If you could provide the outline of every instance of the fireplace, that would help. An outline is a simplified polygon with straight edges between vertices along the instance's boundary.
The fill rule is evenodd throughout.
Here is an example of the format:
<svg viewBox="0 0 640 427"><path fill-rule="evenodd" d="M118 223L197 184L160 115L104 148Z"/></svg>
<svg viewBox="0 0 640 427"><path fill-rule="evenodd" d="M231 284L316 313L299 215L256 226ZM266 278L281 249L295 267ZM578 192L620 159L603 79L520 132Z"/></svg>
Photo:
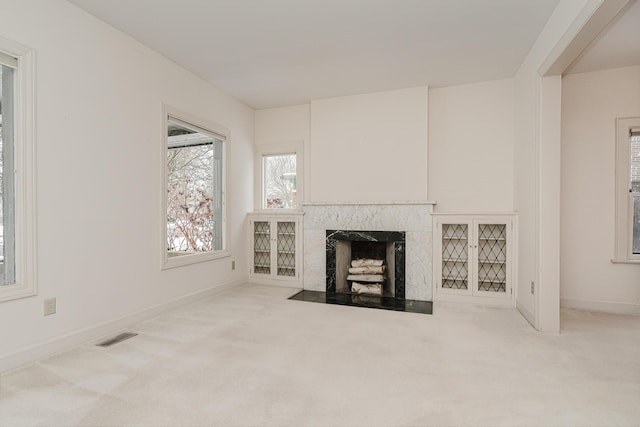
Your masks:
<svg viewBox="0 0 640 427"><path fill-rule="evenodd" d="M405 296L405 231L363 231L341 230L326 230L326 292L334 293L376 295L404 300Z"/></svg>
<svg viewBox="0 0 640 427"><path fill-rule="evenodd" d="M403 249L404 263L399 265L404 267L404 285L399 287L404 289L404 299L386 298L382 299L396 301L430 301L432 297L432 220L433 202L345 203L308 202L303 204L304 211L303 228L303 290L327 293L327 282L328 272L334 271L335 267L327 269L327 250L335 250L327 245L327 230L341 231L370 230L385 230L404 233L404 244L401 238L395 245L397 249ZM331 293L336 296L352 297L354 295L335 293L335 288L331 286ZM329 263L335 264L335 257L329 257ZM397 292L396 298L400 296L402 292Z"/></svg>

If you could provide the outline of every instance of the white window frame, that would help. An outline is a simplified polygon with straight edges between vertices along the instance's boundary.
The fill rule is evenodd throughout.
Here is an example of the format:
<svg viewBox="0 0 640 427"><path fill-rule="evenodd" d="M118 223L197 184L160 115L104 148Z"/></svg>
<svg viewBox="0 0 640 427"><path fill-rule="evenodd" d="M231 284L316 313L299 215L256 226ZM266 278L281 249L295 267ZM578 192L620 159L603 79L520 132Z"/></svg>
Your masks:
<svg viewBox="0 0 640 427"><path fill-rule="evenodd" d="M631 117L629 118L618 118L616 121L616 182L615 191L616 197L615 252L612 261L615 263L640 263L640 255L634 255L632 250L633 228L633 196L639 193L631 193L629 187L631 166L630 147L629 139L631 130L636 130L640 129L640 117Z"/></svg>
<svg viewBox="0 0 640 427"><path fill-rule="evenodd" d="M15 283L0 286L0 302L37 295L37 258L36 209L36 105L35 52L31 49L4 38L0 37L0 53L16 59L15 64L5 64L15 68L14 77L15 82L14 105L14 136L15 218Z"/></svg>
<svg viewBox="0 0 640 427"><path fill-rule="evenodd" d="M200 118L163 103L162 112L162 141L160 145L162 149L162 164L161 168L162 174L161 180L162 194L161 198L162 202L161 223L162 228L160 234L162 238L160 246L161 250L161 269L168 269L212 260L231 256L228 241L228 231L226 193L228 166L227 156L230 133L229 129L217 123ZM222 186L222 230L223 238L222 249L202 253L190 254L174 257L168 257L166 247L167 235L167 134L169 116L173 118L223 138L223 154L222 159L223 163Z"/></svg>
<svg viewBox="0 0 640 427"><path fill-rule="evenodd" d="M254 161L255 167L254 171L255 181L255 196L254 205L256 211L274 214L287 214L301 212L304 199L303 155L303 142L288 142L290 143L268 144L257 147ZM265 188L264 187L264 156L291 155L296 155L296 186L297 206L295 209L283 208L267 208L264 203Z"/></svg>

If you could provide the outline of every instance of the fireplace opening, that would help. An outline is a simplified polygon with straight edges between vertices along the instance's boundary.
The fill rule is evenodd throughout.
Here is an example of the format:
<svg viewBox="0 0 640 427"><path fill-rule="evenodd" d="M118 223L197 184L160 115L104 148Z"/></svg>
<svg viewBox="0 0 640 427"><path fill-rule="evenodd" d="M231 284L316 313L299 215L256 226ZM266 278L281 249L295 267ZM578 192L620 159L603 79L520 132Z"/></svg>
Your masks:
<svg viewBox="0 0 640 427"><path fill-rule="evenodd" d="M405 269L405 232L369 231L343 231L327 230L327 292L377 296L404 299Z"/></svg>
<svg viewBox="0 0 640 427"><path fill-rule="evenodd" d="M342 240L337 242L336 249L336 292L395 297L395 246L393 242L350 241Z"/></svg>
<svg viewBox="0 0 640 427"><path fill-rule="evenodd" d="M388 244L387 242L380 242L358 241L351 241L352 260L365 259L386 260L387 254L386 248Z"/></svg>

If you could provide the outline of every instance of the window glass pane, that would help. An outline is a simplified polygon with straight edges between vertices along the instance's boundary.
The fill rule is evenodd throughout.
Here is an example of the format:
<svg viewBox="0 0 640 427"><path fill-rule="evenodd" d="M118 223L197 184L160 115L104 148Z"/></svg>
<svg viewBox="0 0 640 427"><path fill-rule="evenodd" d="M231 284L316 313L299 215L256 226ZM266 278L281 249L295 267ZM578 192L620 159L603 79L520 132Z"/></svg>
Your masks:
<svg viewBox="0 0 640 427"><path fill-rule="evenodd" d="M222 159L223 141L213 136L170 120L168 128L167 173L167 212L166 224L167 230L167 250L170 257L223 249L222 224Z"/></svg>
<svg viewBox="0 0 640 427"><path fill-rule="evenodd" d="M4 173L14 169L14 134L13 130L14 110L14 69L6 66L0 66L0 285L15 284L15 214L14 210L15 186L15 179L13 173Z"/></svg>
<svg viewBox="0 0 640 427"><path fill-rule="evenodd" d="M281 155L267 155L263 157L263 182L264 190L263 207L271 209L284 208L292 209L297 207L297 199L296 154L285 154Z"/></svg>
<svg viewBox="0 0 640 427"><path fill-rule="evenodd" d="M640 192L640 136L631 136L630 139L630 189L634 192Z"/></svg>
<svg viewBox="0 0 640 427"><path fill-rule="evenodd" d="M632 253L635 255L640 255L640 196L634 196L633 199L634 200L633 207L633 226Z"/></svg>

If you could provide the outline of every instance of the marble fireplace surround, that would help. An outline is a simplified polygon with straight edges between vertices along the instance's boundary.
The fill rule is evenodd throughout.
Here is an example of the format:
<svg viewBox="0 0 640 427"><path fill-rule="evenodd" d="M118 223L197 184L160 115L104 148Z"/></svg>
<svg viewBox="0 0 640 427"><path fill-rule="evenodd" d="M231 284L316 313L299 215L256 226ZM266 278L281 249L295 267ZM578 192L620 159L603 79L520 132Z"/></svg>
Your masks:
<svg viewBox="0 0 640 427"><path fill-rule="evenodd" d="M322 292L326 291L326 230L377 231L405 231L406 256L405 261L405 300L432 301L432 220L433 202L389 202L387 203L307 203L303 205L304 214L303 227L303 289Z"/></svg>

